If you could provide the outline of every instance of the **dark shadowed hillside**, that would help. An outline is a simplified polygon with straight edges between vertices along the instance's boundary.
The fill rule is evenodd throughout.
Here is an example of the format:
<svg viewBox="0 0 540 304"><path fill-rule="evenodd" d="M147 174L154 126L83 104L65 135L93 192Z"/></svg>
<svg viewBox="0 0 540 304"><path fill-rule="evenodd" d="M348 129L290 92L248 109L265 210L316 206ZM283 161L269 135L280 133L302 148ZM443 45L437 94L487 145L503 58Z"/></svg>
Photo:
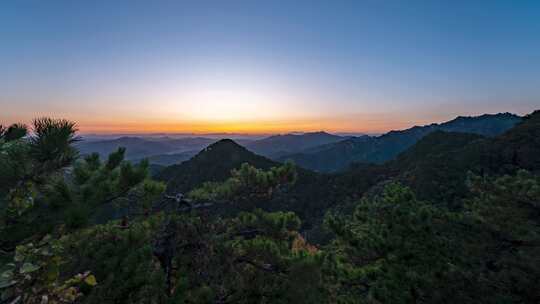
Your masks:
<svg viewBox="0 0 540 304"><path fill-rule="evenodd" d="M393 164L402 171L410 170L420 162L446 154L457 149L461 149L474 141L485 139L485 137L476 134L453 132L447 132L438 130L427 135L411 147L402 153L392 162L389 164Z"/></svg>
<svg viewBox="0 0 540 304"><path fill-rule="evenodd" d="M231 140L222 140L208 147L188 161L165 168L158 176L169 184L153 181L147 173L161 169L142 161L136 164L124 160L124 149L120 149L103 161L93 154L78 160L69 143L76 141L72 124L46 119L37 122L37 133L26 140L24 127L14 126L0 133L0 176L7 186L1 190L0 227L0 256L10 269L2 273L3 298L30 290L27 286L54 286L66 277L77 274L65 284L87 284L80 289L87 290L83 303L108 303L107 299L118 299L117 303L129 303L132 286L155 286L153 294L140 296L152 300L157 293L173 300L170 291L187 274L203 283L204 293L210 286L219 292L224 284L236 294L239 279L251 286L263 276L266 280L256 284L266 291L269 282L275 282L277 304L282 302L282 280L294 278L296 285L315 277L329 300L314 299L305 303L337 303L341 299L332 296L337 285L342 294L350 294L351 303L358 303L358 292L350 287L358 281L358 273L375 270L363 279L375 284L390 279L388 286L400 286L419 276L422 297L430 296L423 303L441 303L440 299L453 298L455 303L499 303L501 299L518 299L514 303L538 303L537 283L540 276L538 241L538 203L540 194L540 112L535 112L507 132L493 137L437 130L426 135L391 161L381 164L354 163L347 171L332 174L317 173L287 164L281 165L249 151ZM399 303L411 290L396 288L384 303ZM188 193L186 200L178 201L163 195L167 186L170 192ZM300 303L305 289L313 285L309 281L301 287L302 295L285 298L284 303ZM199 303L223 303L222 298L209 293ZM240 300L259 294L244 287L237 295ZM26 172L32 174L37 187L26 191ZM67 132L66 145L47 145ZM42 303L44 296L31 294L33 300L21 303ZM61 130L65 132L39 132L40 122L48 127L44 130ZM54 283L47 283L49 269L53 269ZM13 170L22 160L27 171ZM185 294L191 296L198 286L191 286ZM433 288L423 288L425 282L434 282ZM437 287L445 294L429 294ZM23 200L39 190L34 200ZM417 303L414 293L407 302ZM400 275L414 271L406 280ZM73 165L67 171L66 158ZM149 269L156 273L148 278Z"/></svg>
<svg viewBox="0 0 540 304"><path fill-rule="evenodd" d="M398 180L412 187L418 194L420 198L442 203L452 204L467 195L466 177L468 171L482 176L487 175L513 174L519 167L537 173L540 169L540 112L536 111L513 128L498 136L490 138L483 138L473 135L454 133L437 132L425 137L409 150L402 154L394 161L385 165L393 170L400 172Z"/></svg>
<svg viewBox="0 0 540 304"><path fill-rule="evenodd" d="M275 197L267 207L273 210L293 210L303 219L306 228L319 224L325 212L330 208L341 209L340 204L357 201L373 186L392 180L398 180L412 187L421 198L440 203L452 203L458 197L463 197L467 192L465 180L468 171L482 172L511 168L511 162L521 162L519 166L533 170L540 167L536 162L538 157L533 155L540 145L535 137L540 129L536 122L538 114L534 114L517 126L504 134L494 137L486 137L470 133L448 132L437 130L424 137L392 161L384 164L367 164L357 163L348 170L332 174L317 173L299 168L297 182L285 195ZM207 181L220 181L229 177L231 171L246 162L260 168L269 168L278 164L266 158L255 154L230 140L222 140L202 151L192 159L181 164L168 167L159 174L160 179L168 182L168 189L172 192L186 192Z"/></svg>
<svg viewBox="0 0 540 304"><path fill-rule="evenodd" d="M341 174L331 174L317 173L297 167L298 177L296 183L284 193L275 196L271 201L260 207L267 210L276 211L291 210L300 216L304 222L304 229L310 230L314 227L320 234L323 215L328 209L346 201L353 201L361 197L364 192L377 183L386 179L390 176L386 171L386 167L378 165L363 166L361 170L351 171ZM167 192L172 193L180 192L186 193L208 181L222 181L230 177L231 170L239 168L243 163L247 163L257 168L267 169L280 164L250 151L231 140L225 139L211 145L188 161L167 167L158 173L157 178L167 183Z"/></svg>
<svg viewBox="0 0 540 304"><path fill-rule="evenodd" d="M1 304L540 304L540 0L518 1L363 0L325 1L303 0L147 1L0 0L0 293Z"/></svg>
<svg viewBox="0 0 540 304"><path fill-rule="evenodd" d="M158 176L159 179L167 182L168 189L177 192L186 192L203 183L209 181L221 181L225 179L229 176L231 170L239 167L243 163L248 163L258 168L267 169L278 164L266 158L258 155L257 155L229 139L223 139L207 147L191 159L182 163L165 168Z"/></svg>
<svg viewBox="0 0 540 304"><path fill-rule="evenodd" d="M276 135L249 143L245 146L250 150L256 153L267 157L274 158L284 155L301 151L325 144L337 142L346 138L340 136L329 134L325 132L310 132L312 133Z"/></svg>
<svg viewBox="0 0 540 304"><path fill-rule="evenodd" d="M302 167L323 172L339 171L345 169L353 162L372 163L381 163L393 159L400 153L404 151L426 135L438 130L449 132L457 132L477 134L487 136L494 136L502 133L521 121L521 117L508 113L503 114L485 115L474 117L459 117L447 123L426 125L421 127L417 126L403 131L392 131L378 137L366 137L352 138L299 153L280 157L282 161L289 159Z"/></svg>

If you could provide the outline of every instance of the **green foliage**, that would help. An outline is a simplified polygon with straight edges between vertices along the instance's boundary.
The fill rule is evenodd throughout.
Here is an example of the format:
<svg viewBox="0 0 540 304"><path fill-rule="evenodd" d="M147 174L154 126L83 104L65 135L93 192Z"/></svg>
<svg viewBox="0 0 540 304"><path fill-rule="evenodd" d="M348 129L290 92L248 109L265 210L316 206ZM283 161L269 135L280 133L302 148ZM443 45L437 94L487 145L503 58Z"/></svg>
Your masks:
<svg viewBox="0 0 540 304"><path fill-rule="evenodd" d="M152 201L164 191L164 184L151 181L148 177L148 163L144 161L135 166L123 161L124 150L122 149L113 154L107 164L102 164L96 155L89 155L79 162L73 164L79 154L73 145L78 139L74 123L60 119L40 118L33 121L33 133L25 138L16 139L14 135L17 129L23 129L18 124L6 129L2 128L0 143L0 245L9 250L21 241L48 233L63 226L72 230L86 226L93 221L93 215L101 206L114 203L119 200L127 200L130 206L140 203L147 209Z"/></svg>
<svg viewBox="0 0 540 304"><path fill-rule="evenodd" d="M118 167L124 159L125 152L125 148L121 147L118 150L110 154L108 157L105 168L109 170L112 170Z"/></svg>
<svg viewBox="0 0 540 304"><path fill-rule="evenodd" d="M164 293L165 287L164 274L159 267L158 261L152 255L151 240L162 218L152 218L139 222L133 222L128 229L122 229L117 222L96 226L78 231L65 237L61 241L65 249L64 256L66 263L63 267L62 272L67 274L80 272L90 268L99 283L83 300L84 303L100 303L109 302L112 298L117 303L147 303L152 300L156 303L165 303L165 297Z"/></svg>
<svg viewBox="0 0 540 304"><path fill-rule="evenodd" d="M539 209L540 211L540 179L524 170L520 170L513 176L507 175L496 178L483 178L479 176L471 174L469 175L468 184L475 196L468 200L467 207L472 211L474 216L480 220L484 226L494 232L505 234L507 238L524 240L538 238L534 227L537 221L536 216Z"/></svg>
<svg viewBox="0 0 540 304"><path fill-rule="evenodd" d="M11 189L16 186L18 182L32 171L32 163L28 156L29 152L29 145L23 140L16 140L8 142L2 142L0 139L0 196L6 194Z"/></svg>
<svg viewBox="0 0 540 304"><path fill-rule="evenodd" d="M455 265L460 261L455 255L456 246L450 237L451 229L448 223L452 220L452 216L428 203L417 200L411 190L396 184L390 184L384 190L381 196L370 200L362 200L358 205L353 215L349 217L328 216L326 224L337 236L334 246L338 255L336 275L336 280L343 284L338 297L351 300L360 297L368 302L397 303L412 303L421 299L428 302L441 302L447 296L442 288L452 277Z"/></svg>
<svg viewBox="0 0 540 304"><path fill-rule="evenodd" d="M538 218L538 203L540 199L540 178L521 170L516 175L488 178L470 175L469 182L473 196L467 200L465 212L450 212L446 208L418 200L411 190L398 184L388 184L379 197L361 200L352 216L327 215L326 224L336 235L336 239L327 249L329 253L325 267L327 286L335 299L346 302L403 303L415 302L440 303L472 302L479 303L536 303L540 297L535 284L540 278L540 234Z"/></svg>
<svg viewBox="0 0 540 304"><path fill-rule="evenodd" d="M228 141L212 145L189 162L175 167L180 169L179 181L169 181L170 190L190 189L189 198L196 201L213 202L212 209L175 210L167 213L154 211L166 185L148 178L149 162L143 161L136 165L125 161L125 149L119 149L102 162L96 153L77 160L75 125L63 120L39 119L34 122L34 133L28 134L0 127L0 265L0 301L27 303L537 303L540 299L537 283L540 279L540 179L537 174L539 116L535 113L505 135L490 139L465 134L436 132L426 137L394 162L382 166L360 165L343 174L323 175L297 169L289 163L279 166ZM314 246L309 241L320 223L312 218L326 212L327 246ZM118 210L125 216L119 222Z"/></svg>
<svg viewBox="0 0 540 304"><path fill-rule="evenodd" d="M206 183L201 187L190 192L189 196L195 200L228 201L237 203L254 202L270 199L274 193L282 187L296 183L297 175L296 170L293 164L287 163L278 167L273 167L267 171L256 168L244 162L239 169L231 170L231 177L222 183Z"/></svg>
<svg viewBox="0 0 540 304"><path fill-rule="evenodd" d="M101 163L100 159L99 154L93 153L84 157L84 161L77 164L73 169L73 176L75 184L84 184L89 180L93 173L97 171L101 167Z"/></svg>
<svg viewBox="0 0 540 304"><path fill-rule="evenodd" d="M5 141L7 142L20 139L26 136L28 132L28 130L27 126L23 124L16 123L12 125L11 125L6 129L4 129L0 124L0 139Z"/></svg>
<svg viewBox="0 0 540 304"><path fill-rule="evenodd" d="M227 139L223 139L209 146L188 161L175 165L170 166L161 171L158 176L158 180L167 181L168 190L176 192L187 193L196 188L201 187L204 182L222 182L229 178L232 170L240 167L243 163L247 163L258 169L267 170L280 164L261 156L255 154L231 140Z"/></svg>
<svg viewBox="0 0 540 304"><path fill-rule="evenodd" d="M109 204L113 204L117 207L127 210L128 215L134 215L141 214L149 210L153 201L158 198L165 189L165 184L150 180L148 169L148 161L142 161L138 164L134 165L123 160L125 149L121 148L112 153L104 164L100 162L99 157L95 154L91 154L75 164L73 172L73 182L70 190L74 199L73 209L69 214L77 224L83 219L91 216L93 211L104 207Z"/></svg>
<svg viewBox="0 0 540 304"><path fill-rule="evenodd" d="M300 220L294 213L290 212L282 212L266 213L259 209L255 209L252 213L240 213L238 217L240 224L245 227L254 227L259 226L259 228L264 229L269 233L273 235L279 235L288 231L294 231L299 229L301 224Z"/></svg>
<svg viewBox="0 0 540 304"><path fill-rule="evenodd" d="M226 300L232 302L246 303L259 302L287 303L292 301L298 303L317 303L323 298L320 268L321 258L298 240L302 238L295 232L286 228L299 225L299 219L290 213L267 213L257 210L253 213L243 213L236 219L207 223L204 219L191 221L191 224L182 223L179 228L181 253L175 262L188 276L186 291L194 303L207 302L199 297L202 290L206 296L213 296L213 302Z"/></svg>
<svg viewBox="0 0 540 304"><path fill-rule="evenodd" d="M53 239L50 235L47 235L36 244L32 243L17 246L13 261L4 265L0 272L0 287L1 299L4 301L13 301L13 303L20 301L24 303L58 303L73 303L84 294L81 293L84 287L89 293L93 287L97 285L95 277L88 271L75 275L70 278L62 278L60 275L61 269L66 262L63 258L63 253L64 249L61 242Z"/></svg>
<svg viewBox="0 0 540 304"><path fill-rule="evenodd" d="M54 175L60 173L60 170L71 164L77 156L76 149L71 145L78 140L75 136L76 129L74 123L64 120L58 120L47 118L35 119L33 126L33 134L26 138L22 138L26 133L26 126L19 124L15 124L2 133L2 140L0 140L0 179L3 183L0 187L0 195L4 195L9 191L8 206L11 202L10 209L19 208L19 210L10 210L8 214L20 216L32 205L19 203L23 201L28 201L34 191L48 182L49 178Z"/></svg>
<svg viewBox="0 0 540 304"><path fill-rule="evenodd" d="M479 254L478 258L484 284L483 288L493 299L505 299L509 302L522 303L532 303L540 301L540 293L537 287L537 283L540 279L540 221L538 215L540 211L540 177L535 176L524 170L520 170L514 176L507 175L495 178L485 178L469 175L469 185L474 196L467 201L466 206L472 217L483 230L476 244Z"/></svg>
<svg viewBox="0 0 540 304"><path fill-rule="evenodd" d="M56 170L70 165L78 156L78 151L71 145L80 140L75 134L77 130L74 122L69 121L62 119L38 118L33 121L33 134L30 138L30 154L41 166L40 170Z"/></svg>
<svg viewBox="0 0 540 304"><path fill-rule="evenodd" d="M244 213L238 217L225 219L211 218L201 215L167 215L159 214L133 221L127 229L114 222L77 231L61 239L60 243L64 249L62 257L66 262L62 268L62 275L68 275L90 269L99 283L81 300L85 303L102 303L114 299L116 303L207 303L222 302L247 303L260 302L283 303L318 303L325 295L322 285L321 265L323 260L317 250L307 244L294 229L300 226L300 220L292 213L267 213L257 209L254 213Z"/></svg>
<svg viewBox="0 0 540 304"><path fill-rule="evenodd" d="M51 180L51 182L45 186L43 190L44 198L45 203L52 208L57 209L67 207L73 204L75 199L74 195L70 186L64 179L59 177L56 177Z"/></svg>
<svg viewBox="0 0 540 304"><path fill-rule="evenodd" d="M124 162L120 167L120 171L118 179L118 183L117 186L120 191L126 191L135 185L141 183L144 179L148 177L148 161L143 159L139 164L135 166L128 162Z"/></svg>
<svg viewBox="0 0 540 304"><path fill-rule="evenodd" d="M147 178L142 183L137 189L138 193L137 198L139 207L146 211L152 207L152 203L163 193L165 192L166 186L164 183L152 180Z"/></svg>
<svg viewBox="0 0 540 304"><path fill-rule="evenodd" d="M34 183L27 181L26 183L22 184L15 188L11 189L7 196L6 196L8 203L5 209L5 213L8 218L15 218L19 217L26 212L26 211L34 206L34 202L36 198L37 192L36 188Z"/></svg>

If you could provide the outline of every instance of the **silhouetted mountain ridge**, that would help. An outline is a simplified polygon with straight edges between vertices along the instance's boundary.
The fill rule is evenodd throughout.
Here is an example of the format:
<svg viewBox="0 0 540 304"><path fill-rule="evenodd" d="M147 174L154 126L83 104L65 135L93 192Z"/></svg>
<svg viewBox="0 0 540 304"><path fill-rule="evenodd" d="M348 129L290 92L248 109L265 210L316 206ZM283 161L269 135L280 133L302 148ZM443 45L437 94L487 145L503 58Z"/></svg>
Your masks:
<svg viewBox="0 0 540 304"><path fill-rule="evenodd" d="M158 176L159 179L167 182L168 189L175 189L173 191L186 192L203 183L209 181L221 181L229 177L231 170L240 167L241 164L248 163L258 168L264 169L268 169L279 164L252 152L230 139L222 139L217 142L212 144L201 151L189 160L179 164L170 166L161 171Z"/></svg>
<svg viewBox="0 0 540 304"><path fill-rule="evenodd" d="M381 163L393 159L400 153L413 145L426 135L438 130L450 132L458 132L476 134L487 136L494 136L500 134L509 129L522 120L519 116L508 113L486 114L474 117L465 117L461 116L444 123L413 127L409 129L398 131L392 131L377 137L362 136L348 139L303 151L303 152L280 157L278 160L283 161L289 159L302 167L322 172L329 172L343 170L355 162L372 163Z"/></svg>
<svg viewBox="0 0 540 304"><path fill-rule="evenodd" d="M468 171L478 175L493 175L512 174L519 169L524 169L534 172L540 172L540 112L537 111L526 117L514 127L496 137L484 137L472 134L467 134L452 132L434 132L423 138L413 146L401 154L394 160L384 165L387 172L397 173L395 179L415 190L420 198L434 202L447 204L451 206L469 193L466 184L466 178Z"/></svg>
<svg viewBox="0 0 540 304"><path fill-rule="evenodd" d="M131 137L126 136L114 139L95 141L83 141L77 144L82 155L97 152L102 158L106 156L121 147L126 147L126 159L131 160L136 160L156 155L171 154L176 154L191 151L197 151L216 141L215 139L199 137L187 138L179 138L177 139L165 137L153 138Z"/></svg>
<svg viewBox="0 0 540 304"><path fill-rule="evenodd" d="M518 168L523 168L533 171L540 171L540 112L535 112L525 118L522 122L501 135L490 137L470 133L450 132L436 130L423 137L393 160L382 164L367 164L357 163L348 170L334 174L316 173L298 168L299 176L295 185L283 196L277 197L263 207L274 210L292 210L302 217L306 230L316 227L311 233L323 234L319 228L324 214L331 208L349 210L360 197L373 192L389 181L398 181L414 189L420 198L439 204L446 204L452 207L454 203L467 194L466 180L467 172L472 171L477 174L491 173L496 174L513 172ZM263 169L278 165L278 163L253 153L231 140L222 140L208 147L190 160L178 165L168 167L158 175L160 179L168 182L168 189L172 192L186 192L200 185L206 181L219 181L228 178L231 170L246 162ZM373 138L362 138L367 141Z"/></svg>
<svg viewBox="0 0 540 304"><path fill-rule="evenodd" d="M250 150L258 154L268 157L275 158L285 154L288 154L297 152L314 147L330 143L335 143L348 137L339 136L327 133L323 131L313 132L299 134L293 134L275 135L246 144L246 147Z"/></svg>

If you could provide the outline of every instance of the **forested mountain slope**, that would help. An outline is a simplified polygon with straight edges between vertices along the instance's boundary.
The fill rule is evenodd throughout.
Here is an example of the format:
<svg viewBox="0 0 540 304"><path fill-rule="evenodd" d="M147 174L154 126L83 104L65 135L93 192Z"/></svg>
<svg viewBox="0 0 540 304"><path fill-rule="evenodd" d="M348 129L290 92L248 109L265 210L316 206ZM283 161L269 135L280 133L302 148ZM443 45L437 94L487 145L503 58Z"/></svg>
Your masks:
<svg viewBox="0 0 540 304"><path fill-rule="evenodd" d="M167 182L168 189L175 192L180 192L184 193L200 185L204 182L213 181L222 181L229 177L231 170L240 167L241 164L246 163L262 169L267 169L278 164L262 156L257 155L229 139L223 139L207 147L189 160L179 164L170 166L161 171L157 177L160 180Z"/></svg>
<svg viewBox="0 0 540 304"><path fill-rule="evenodd" d="M119 149L102 161L96 153L79 158L74 144L77 140L75 125L66 120L37 119L30 134L26 126L16 125L0 129L0 281L1 303L294 303L539 303L540 257L540 110L503 134L491 137L455 132L436 131L425 136L394 160L383 164L356 164L348 170L333 174L321 174L277 163L249 151L229 139L217 142L188 161L165 169L162 176L171 192L182 191L186 196L180 201L166 197L164 184L150 179L147 161L135 165L124 159L125 149ZM97 224L91 220L99 210L126 210L122 218ZM173 205L167 209L157 208L163 200ZM234 212L214 212L217 208Z"/></svg>
<svg viewBox="0 0 540 304"><path fill-rule="evenodd" d="M540 168L540 112L536 111L530 115L526 116L522 122L506 132L498 136L489 138L482 138L472 135L436 132L426 137L395 160L387 164L388 167L400 172L399 180L410 186L418 193L419 197L442 202L452 203L467 194L466 177L468 172L483 175L513 173L519 168L537 172Z"/></svg>
<svg viewBox="0 0 540 304"><path fill-rule="evenodd" d="M521 117L508 113L503 114L485 115L474 117L459 117L451 121L440 124L433 124L420 127L418 126L402 131L392 131L378 137L363 137L347 139L333 144L329 144L296 154L282 156L279 160L292 160L299 166L321 172L332 172L346 169L352 162L371 163L382 163L394 158L425 136L437 130L449 132L456 132L469 133L487 136L496 136L511 128L517 123L521 121Z"/></svg>
<svg viewBox="0 0 540 304"><path fill-rule="evenodd" d="M271 210L291 210L299 214L308 226L318 221L328 208L332 208L344 202L357 200L373 186L386 181L397 180L411 187L418 193L419 197L450 204L467 194L466 177L469 170L480 174L488 169L491 173L495 169L499 172L519 159L533 162L536 156L520 156L519 151L528 151L538 146L537 139L533 139L537 128L534 124L539 114L535 113L527 117L524 122L504 134L494 137L485 137L476 134L453 132L435 131L424 137L392 161L379 165L358 164L340 173L326 174L299 169L298 179L294 186L284 195L274 197L265 207ZM258 168L267 169L279 164L268 159L250 152L231 140L222 140L200 153L191 160L178 165L168 167L159 174L159 179L167 182L169 191L186 193L207 181L222 181L229 177L231 170L237 168L243 163L248 163ZM524 163L523 168L535 169ZM517 147L516 153L512 147ZM503 172L513 172L509 170Z"/></svg>

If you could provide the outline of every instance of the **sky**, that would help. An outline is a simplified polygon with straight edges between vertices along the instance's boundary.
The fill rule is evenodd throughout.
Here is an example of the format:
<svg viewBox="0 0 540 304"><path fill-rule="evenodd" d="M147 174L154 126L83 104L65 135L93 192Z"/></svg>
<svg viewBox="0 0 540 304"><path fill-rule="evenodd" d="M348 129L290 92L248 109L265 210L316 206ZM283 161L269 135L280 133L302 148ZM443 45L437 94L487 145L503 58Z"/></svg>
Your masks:
<svg viewBox="0 0 540 304"><path fill-rule="evenodd" d="M48 116L75 120L82 132L95 133L211 132L278 133L297 131L362 132L375 133L448 120L460 115L506 112L525 114L540 108L540 1L405 1L363 0L257 1L97 1L0 1L0 123L29 122L35 117Z"/></svg>

